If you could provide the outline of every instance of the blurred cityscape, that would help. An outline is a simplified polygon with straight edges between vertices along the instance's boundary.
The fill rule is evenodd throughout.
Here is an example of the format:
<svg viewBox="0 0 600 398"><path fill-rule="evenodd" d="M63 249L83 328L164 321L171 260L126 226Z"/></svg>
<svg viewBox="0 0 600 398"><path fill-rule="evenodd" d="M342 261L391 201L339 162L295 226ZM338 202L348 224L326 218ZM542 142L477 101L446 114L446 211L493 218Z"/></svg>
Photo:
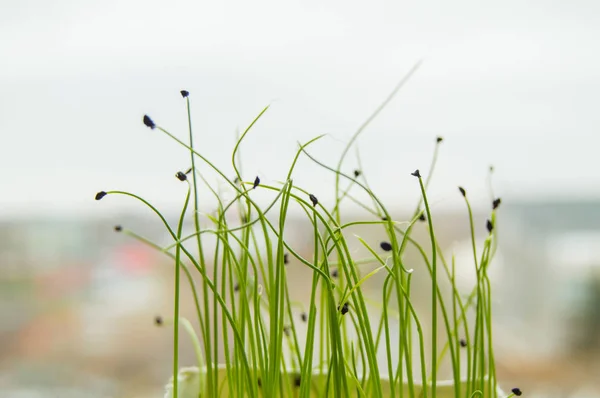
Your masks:
<svg viewBox="0 0 600 398"><path fill-rule="evenodd" d="M171 335L168 328L156 328L153 323L155 315L172 313L172 263L141 243L114 231L115 220L49 219L5 219L0 225L0 397L160 397L171 370ZM499 250L493 266L495 335L499 379L506 388L517 385L530 396L551 397L600 397L600 201L573 201L545 202L533 201L503 204L498 215ZM437 236L443 249L456 255L460 286L467 290L472 284L472 264L468 220L463 212L434 213ZM149 238L165 243L166 236L160 224L152 219L122 215L117 222ZM304 220L291 218L288 222L295 234L289 238L302 254L309 255L311 240L303 238L307 225ZM384 236L381 228L371 227L355 231L368 241L375 243ZM295 276L308 272L298 263L292 262L289 267L290 278L309 281ZM484 238L486 213L475 216L479 240ZM307 299L302 281L290 285L299 299ZM182 363L192 365L194 358L190 349L182 349ZM427 240L424 224L417 226L415 233L420 240ZM369 287L376 291L377 280Z"/></svg>

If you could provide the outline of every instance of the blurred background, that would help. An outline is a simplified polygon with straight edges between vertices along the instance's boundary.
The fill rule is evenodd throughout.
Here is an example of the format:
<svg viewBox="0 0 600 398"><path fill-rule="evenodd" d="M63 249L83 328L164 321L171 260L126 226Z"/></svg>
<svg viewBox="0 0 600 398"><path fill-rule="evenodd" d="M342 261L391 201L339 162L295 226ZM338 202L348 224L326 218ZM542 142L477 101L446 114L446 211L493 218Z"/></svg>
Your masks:
<svg viewBox="0 0 600 398"><path fill-rule="evenodd" d="M146 128L141 121L144 114L183 140L187 135L186 108L178 90L189 89L197 149L232 176L231 151L238 135L266 105L272 105L241 146L244 178L272 184L284 179L298 143L326 133L309 151L327 164L334 165L349 138L411 68L422 59L421 66L393 100L357 141L361 169L373 188L401 220L411 213L420 195L411 173L417 167L426 176L437 136L444 137L430 192L438 235L446 249L469 262L467 219L463 202L455 187L464 185L475 208L478 234L483 240L493 195L503 198L498 217L500 244L494 270L498 374L506 387L518 385L532 397L600 397L600 186L599 129L600 75L600 3L590 0L563 2L512 0L492 4L468 0L418 2L298 1L161 1L111 0L96 2L26 0L0 3L0 249L0 397L160 397L171 368L169 330L153 327L153 316L171 312L171 268L162 258L112 229L118 223L166 245L168 240L157 219L125 196L93 201L96 191L119 189L138 193L163 210L173 222L186 192L173 173L190 167L187 151L164 135ZM333 202L333 176L303 157L295 171L294 183L315 193L323 204ZM306 226L299 213L288 222L297 224L294 244L309 247L302 230ZM360 166L354 148L343 167L348 173ZM365 217L356 207L346 206L346 217ZM203 211L214 211L214 203L208 196L202 200ZM359 231L375 243L381 231ZM466 264L460 277L467 286L472 277Z"/></svg>

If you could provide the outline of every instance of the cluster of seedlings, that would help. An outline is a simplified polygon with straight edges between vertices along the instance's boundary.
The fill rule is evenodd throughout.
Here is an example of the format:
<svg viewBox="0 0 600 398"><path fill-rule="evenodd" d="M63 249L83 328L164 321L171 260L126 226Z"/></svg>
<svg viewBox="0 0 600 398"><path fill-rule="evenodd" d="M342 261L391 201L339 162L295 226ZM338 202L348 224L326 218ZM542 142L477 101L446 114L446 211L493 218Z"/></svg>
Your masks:
<svg viewBox="0 0 600 398"><path fill-rule="evenodd" d="M354 135L345 148L336 166L323 163L312 156L308 149L320 136L300 146L282 183L276 186L262 183L259 177L245 182L240 169L239 148L249 131L268 108L264 109L241 135L232 152L233 179L215 166L208 157L196 150L193 142L189 91L180 91L186 102L189 127L189 140L184 141L157 124L147 114L143 118L144 125L167 135L189 152L190 167L174 176L188 187L177 225L171 225L157 208L140 196L125 191L100 191L94 198L99 201L108 195L124 195L143 203L160 219L173 241L161 246L120 225L114 229L154 248L173 260L175 292L172 317L157 316L154 321L157 326L171 325L174 329L172 397L187 397L179 384L179 328L189 332L198 362L198 387L194 396L302 397L321 396L350 397L435 397L439 395L437 372L442 361L451 361L453 373L453 397L498 397L491 323L492 307L490 282L487 272L497 244L494 227L500 198L493 198L491 217L486 221L487 236L482 248L476 247L473 215L466 190L459 188L467 209L477 281L468 297L458 293L455 281L455 261L444 256L436 239L432 213L427 198L427 190L442 139L438 136L428 178L424 179L418 169L413 172L421 196L411 219L403 222L396 221L372 189L360 168L345 174L342 166L350 148L368 124L383 108L404 83L407 77ZM418 271L431 276L431 334L423 333L422 320L412 304L411 278L414 270L406 268L404 253L408 245L416 248L426 266ZM303 155L335 176L335 202L329 210L315 194L295 185L292 178L297 161ZM310 258L304 257L285 239L286 219L291 205L300 209L311 223L312 251ZM349 249L350 241L357 238L345 232L355 225L377 225L388 237L377 247L358 237L371 256L367 262L377 267L367 273ZM286 270L293 258L294 264L311 270L310 301L300 304L291 301ZM385 276L378 307L366 300L362 284L381 271ZM193 295L196 318L193 322L180 315L180 293L184 276ZM343 221L340 205L345 199L357 203L371 215L365 221ZM218 203L216 211L200 221L200 191L207 191ZM226 203L204 176L211 172L236 194ZM424 245L410 236L416 222L423 222L430 238ZM266 206L258 205L251 192L258 189L269 191L274 197ZM452 286L451 300L444 299L439 291L442 278ZM195 232L184 237L184 223L192 217ZM437 335L440 327L447 333L445 345L438 348ZM353 194L358 189L370 199L366 203ZM380 350L385 350L386 362L382 363L375 357ZM212 248L207 246L207 235L216 236ZM419 366L413 364L413 352L418 352ZM521 396L521 391L515 387L509 396ZM425 342L431 345L430 355L426 355ZM225 348L219 364L219 345ZM466 353L466 363L462 362L460 350ZM301 327L306 336L301 339L298 333ZM413 344L415 334L419 344Z"/></svg>

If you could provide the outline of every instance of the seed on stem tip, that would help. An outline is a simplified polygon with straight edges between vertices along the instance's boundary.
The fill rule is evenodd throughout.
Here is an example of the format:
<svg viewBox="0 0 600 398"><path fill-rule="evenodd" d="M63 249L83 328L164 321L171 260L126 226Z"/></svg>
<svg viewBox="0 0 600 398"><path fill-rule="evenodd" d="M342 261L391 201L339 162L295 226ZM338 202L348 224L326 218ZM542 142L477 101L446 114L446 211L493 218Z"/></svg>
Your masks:
<svg viewBox="0 0 600 398"><path fill-rule="evenodd" d="M286 264L286 266L289 262L289 255L290 254L286 253L284 255L284 264Z"/></svg>
<svg viewBox="0 0 600 398"><path fill-rule="evenodd" d="M164 322L162 317L160 316L156 316L154 319L154 321L155 325L159 326L163 325Z"/></svg>
<svg viewBox="0 0 600 398"><path fill-rule="evenodd" d="M95 200L100 200L106 196L108 194L105 191L102 191L98 192L95 196Z"/></svg>
<svg viewBox="0 0 600 398"><path fill-rule="evenodd" d="M283 331L285 334L285 335L289 337L290 335L290 333L291 327L287 325L283 327Z"/></svg>
<svg viewBox="0 0 600 398"><path fill-rule="evenodd" d="M183 98L185 98L189 96L189 92L186 90L181 90L180 92Z"/></svg>
<svg viewBox="0 0 600 398"><path fill-rule="evenodd" d="M186 181L187 179L187 175L184 173L180 171L178 172L177 172L175 176L181 181Z"/></svg>
<svg viewBox="0 0 600 398"><path fill-rule="evenodd" d="M427 221L426 220L425 214L423 213L421 213L420 217L419 215L419 220L423 222Z"/></svg>
<svg viewBox="0 0 600 398"><path fill-rule="evenodd" d="M254 181L253 185L253 189L255 189L260 183L260 178L257 176Z"/></svg>
<svg viewBox="0 0 600 398"><path fill-rule="evenodd" d="M491 233L493 230L493 225L491 221L491 220L488 219L486 222L486 227L489 233Z"/></svg>
<svg viewBox="0 0 600 398"><path fill-rule="evenodd" d="M152 119L147 115L144 115L143 119L143 123L148 127L152 129L154 129L156 126Z"/></svg>
<svg viewBox="0 0 600 398"><path fill-rule="evenodd" d="M239 283L236 283L234 286L234 292L238 292L240 290L240 286Z"/></svg>
<svg viewBox="0 0 600 398"><path fill-rule="evenodd" d="M489 172L492 173L494 172L494 167L495 166L491 165L489 167Z"/></svg>
<svg viewBox="0 0 600 398"><path fill-rule="evenodd" d="M516 396L520 396L522 395L522 391L520 390L521 389L516 387L511 390L511 392Z"/></svg>
<svg viewBox="0 0 600 398"><path fill-rule="evenodd" d="M330 273L331 277L336 278L337 278L339 274L338 273L338 269L335 268L330 271Z"/></svg>
<svg viewBox="0 0 600 398"><path fill-rule="evenodd" d="M439 143L441 143L443 141L443 137L439 136L436 138L436 142Z"/></svg>
<svg viewBox="0 0 600 398"><path fill-rule="evenodd" d="M492 205L493 203L493 210L497 209L501 203L501 198L497 198L493 201Z"/></svg>
<svg viewBox="0 0 600 398"><path fill-rule="evenodd" d="M361 170L357 169L355 169L353 173L354 173L354 177L357 178L362 174Z"/></svg>
<svg viewBox="0 0 600 398"><path fill-rule="evenodd" d="M459 186L458 189L464 198L465 196L466 198L466 192L464 188Z"/></svg>
<svg viewBox="0 0 600 398"><path fill-rule="evenodd" d="M467 347L467 343L465 339L460 339L459 343L462 348Z"/></svg>
<svg viewBox="0 0 600 398"><path fill-rule="evenodd" d="M348 303L346 301L341 307L341 309L339 305L338 308L339 312L340 311L342 315L344 315L349 311L348 307Z"/></svg>
<svg viewBox="0 0 600 398"><path fill-rule="evenodd" d="M302 312L300 315L302 322L307 322L307 314L306 312Z"/></svg>
<svg viewBox="0 0 600 398"><path fill-rule="evenodd" d="M122 226L120 225L116 225L114 228L115 231L117 232L121 232L122 230Z"/></svg>
<svg viewBox="0 0 600 398"><path fill-rule="evenodd" d="M421 177L420 172L418 169L416 170L410 174L418 178L420 178Z"/></svg>
<svg viewBox="0 0 600 398"><path fill-rule="evenodd" d="M388 217L386 216L382 216L381 219L383 221L387 221L388 219Z"/></svg>
<svg viewBox="0 0 600 398"><path fill-rule="evenodd" d="M381 249L387 252L391 251L392 249L392 245L388 242L384 242L386 241L380 243L380 245Z"/></svg>
<svg viewBox="0 0 600 398"><path fill-rule="evenodd" d="M300 387L301 383L301 376L299 375L295 375L294 382L295 387Z"/></svg>
<svg viewBox="0 0 600 398"><path fill-rule="evenodd" d="M312 193L311 195L310 193L309 198L311 201L314 207L318 204L318 200Z"/></svg>
<svg viewBox="0 0 600 398"><path fill-rule="evenodd" d="M186 175L191 173L193 169L193 167L189 167L191 168L188 168L185 172Z"/></svg>

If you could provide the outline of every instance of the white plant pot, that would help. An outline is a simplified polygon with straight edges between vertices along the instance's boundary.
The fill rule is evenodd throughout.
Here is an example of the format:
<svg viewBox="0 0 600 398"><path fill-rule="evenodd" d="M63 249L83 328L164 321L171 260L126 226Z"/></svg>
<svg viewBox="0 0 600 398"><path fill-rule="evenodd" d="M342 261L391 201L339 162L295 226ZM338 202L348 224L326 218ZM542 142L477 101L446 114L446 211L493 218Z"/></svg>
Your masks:
<svg viewBox="0 0 600 398"><path fill-rule="evenodd" d="M201 376L205 374L204 368L201 372L197 367L189 367L181 369L178 375L178 398L198 398L200 393L201 380ZM324 387L327 381L327 375L322 373L313 373L311 382L313 386L311 389L311 396L316 398L323 396ZM455 395L455 386L453 381L438 381L436 393L437 398L453 398ZM219 389L219 393L216 397L225 398L230 397L226 380L227 372L224 366L220 366L218 371ZM383 397L390 396L390 387L387 379L382 378ZM172 390L173 386L172 377L166 388L166 392L164 398L173 398ZM414 388L417 395L421 393L422 387L422 383L415 383ZM404 384L404 391L405 396L409 396L408 385ZM507 397L499 388L497 392L499 397ZM467 382L463 382L462 390L465 391ZM492 395L486 393L482 396L487 397Z"/></svg>

